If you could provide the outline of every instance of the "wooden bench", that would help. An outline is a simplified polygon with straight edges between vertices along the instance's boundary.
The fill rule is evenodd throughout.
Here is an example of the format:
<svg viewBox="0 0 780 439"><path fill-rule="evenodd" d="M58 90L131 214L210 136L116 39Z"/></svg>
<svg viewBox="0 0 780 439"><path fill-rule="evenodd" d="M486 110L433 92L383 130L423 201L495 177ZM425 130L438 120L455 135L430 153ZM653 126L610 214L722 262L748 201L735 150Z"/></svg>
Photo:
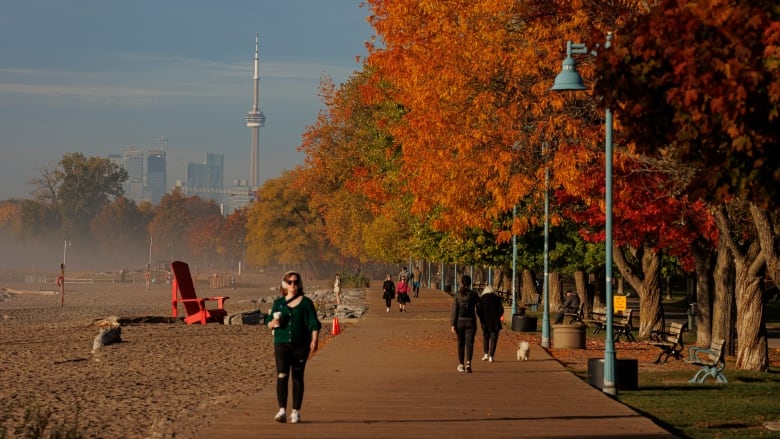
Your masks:
<svg viewBox="0 0 780 439"><path fill-rule="evenodd" d="M688 349L688 357L685 361L690 364L697 365L701 367L689 382L692 383L704 383L707 377L712 377L719 383L727 383L728 381L722 372L725 368L725 364L723 348L725 343L724 340L713 340L711 346L708 348L693 346Z"/></svg>
<svg viewBox="0 0 780 439"><path fill-rule="evenodd" d="M633 327L632 323L633 309L629 308L626 315L613 315L613 341L619 341L621 336L625 336L628 341L636 341L636 340L632 333ZM582 320L585 324L594 328L593 333L595 335L599 333L606 328L606 316L602 313L592 313L591 318Z"/></svg>
<svg viewBox="0 0 780 439"><path fill-rule="evenodd" d="M635 342L636 340L633 335L632 332L633 329L632 320L633 309L629 308L628 313L618 319L617 321L613 322L613 341L619 341L621 336L625 336L628 342L629 341Z"/></svg>
<svg viewBox="0 0 780 439"><path fill-rule="evenodd" d="M683 337L683 333L687 324L685 323L672 322L668 330L668 331L659 332L655 334L655 340L649 342L649 344L658 347L661 351L654 362L656 364L660 364L662 356L665 356L664 361L665 364L670 356L680 360L682 357L681 353L684 347Z"/></svg>
<svg viewBox="0 0 780 439"><path fill-rule="evenodd" d="M583 317L584 319L583 311L584 305L585 304L581 303L578 308L579 309L575 312L565 312L564 314L564 318L569 317L570 319L568 324L572 324L576 322L583 322Z"/></svg>

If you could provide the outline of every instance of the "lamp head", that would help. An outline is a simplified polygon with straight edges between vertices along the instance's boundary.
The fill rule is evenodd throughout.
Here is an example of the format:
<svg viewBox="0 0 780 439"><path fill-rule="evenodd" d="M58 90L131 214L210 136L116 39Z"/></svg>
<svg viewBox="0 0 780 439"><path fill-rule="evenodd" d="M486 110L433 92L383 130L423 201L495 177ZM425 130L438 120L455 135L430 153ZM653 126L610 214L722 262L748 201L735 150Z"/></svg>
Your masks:
<svg viewBox="0 0 780 439"><path fill-rule="evenodd" d="M576 68L576 62L569 53L562 63L562 71L556 76L553 87L550 88L551 91L561 91L586 90L587 88L584 84L582 78Z"/></svg>

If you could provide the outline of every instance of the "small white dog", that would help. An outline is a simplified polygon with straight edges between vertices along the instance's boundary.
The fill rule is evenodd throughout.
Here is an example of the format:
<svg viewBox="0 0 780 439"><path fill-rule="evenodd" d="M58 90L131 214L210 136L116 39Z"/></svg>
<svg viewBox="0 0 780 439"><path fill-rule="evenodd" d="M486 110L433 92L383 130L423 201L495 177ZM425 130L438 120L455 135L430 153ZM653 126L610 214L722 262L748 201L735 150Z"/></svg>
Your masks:
<svg viewBox="0 0 780 439"><path fill-rule="evenodd" d="M522 341L518 344L517 355L517 360L527 361L529 357L530 350L530 346L528 342L526 341Z"/></svg>

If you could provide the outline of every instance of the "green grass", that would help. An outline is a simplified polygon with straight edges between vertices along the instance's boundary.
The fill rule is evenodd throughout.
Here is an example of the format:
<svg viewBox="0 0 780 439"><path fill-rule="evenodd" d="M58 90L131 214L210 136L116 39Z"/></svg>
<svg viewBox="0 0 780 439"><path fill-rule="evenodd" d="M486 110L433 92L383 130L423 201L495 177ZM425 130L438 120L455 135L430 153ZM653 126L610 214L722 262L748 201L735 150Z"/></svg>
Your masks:
<svg viewBox="0 0 780 439"><path fill-rule="evenodd" d="M650 418L674 434L687 438L780 438L780 433L767 430L762 424L767 421L780 422L780 405L777 398L780 393L780 369L776 368L764 373L735 370L730 363L725 371L729 384L715 384L711 381L705 384L690 384L686 381L692 377L692 371L641 373L639 377L639 390L634 391L624 390L618 393L618 400Z"/></svg>

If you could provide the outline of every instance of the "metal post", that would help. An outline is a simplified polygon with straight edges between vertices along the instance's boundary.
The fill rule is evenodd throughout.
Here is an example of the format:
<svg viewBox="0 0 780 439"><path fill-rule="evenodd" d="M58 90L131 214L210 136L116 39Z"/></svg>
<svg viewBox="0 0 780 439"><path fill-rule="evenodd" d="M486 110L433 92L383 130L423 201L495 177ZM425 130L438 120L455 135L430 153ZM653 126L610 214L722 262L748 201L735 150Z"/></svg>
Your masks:
<svg viewBox="0 0 780 439"><path fill-rule="evenodd" d="M543 311L542 334L541 347L550 347L550 303L549 280L550 275L549 266L549 172L549 168L546 155L546 147L543 145L542 149L545 162L544 202L544 263L543 292Z"/></svg>
<svg viewBox="0 0 780 439"><path fill-rule="evenodd" d="M514 225L516 214L516 204L513 208L512 239L513 254L512 261L512 287L511 285L512 293L512 315L514 316L517 312L516 287L516 276L517 254L517 238L514 232Z"/></svg>
<svg viewBox="0 0 780 439"><path fill-rule="evenodd" d="M616 355L613 337L613 277L612 268L613 256L612 249L613 227L612 222L613 210L612 203L613 199L612 188L612 157L613 153L612 136L613 121L611 109L606 108L605 161L605 220L606 286L606 334L604 358L603 392L610 395L616 395L615 374L615 361Z"/></svg>

